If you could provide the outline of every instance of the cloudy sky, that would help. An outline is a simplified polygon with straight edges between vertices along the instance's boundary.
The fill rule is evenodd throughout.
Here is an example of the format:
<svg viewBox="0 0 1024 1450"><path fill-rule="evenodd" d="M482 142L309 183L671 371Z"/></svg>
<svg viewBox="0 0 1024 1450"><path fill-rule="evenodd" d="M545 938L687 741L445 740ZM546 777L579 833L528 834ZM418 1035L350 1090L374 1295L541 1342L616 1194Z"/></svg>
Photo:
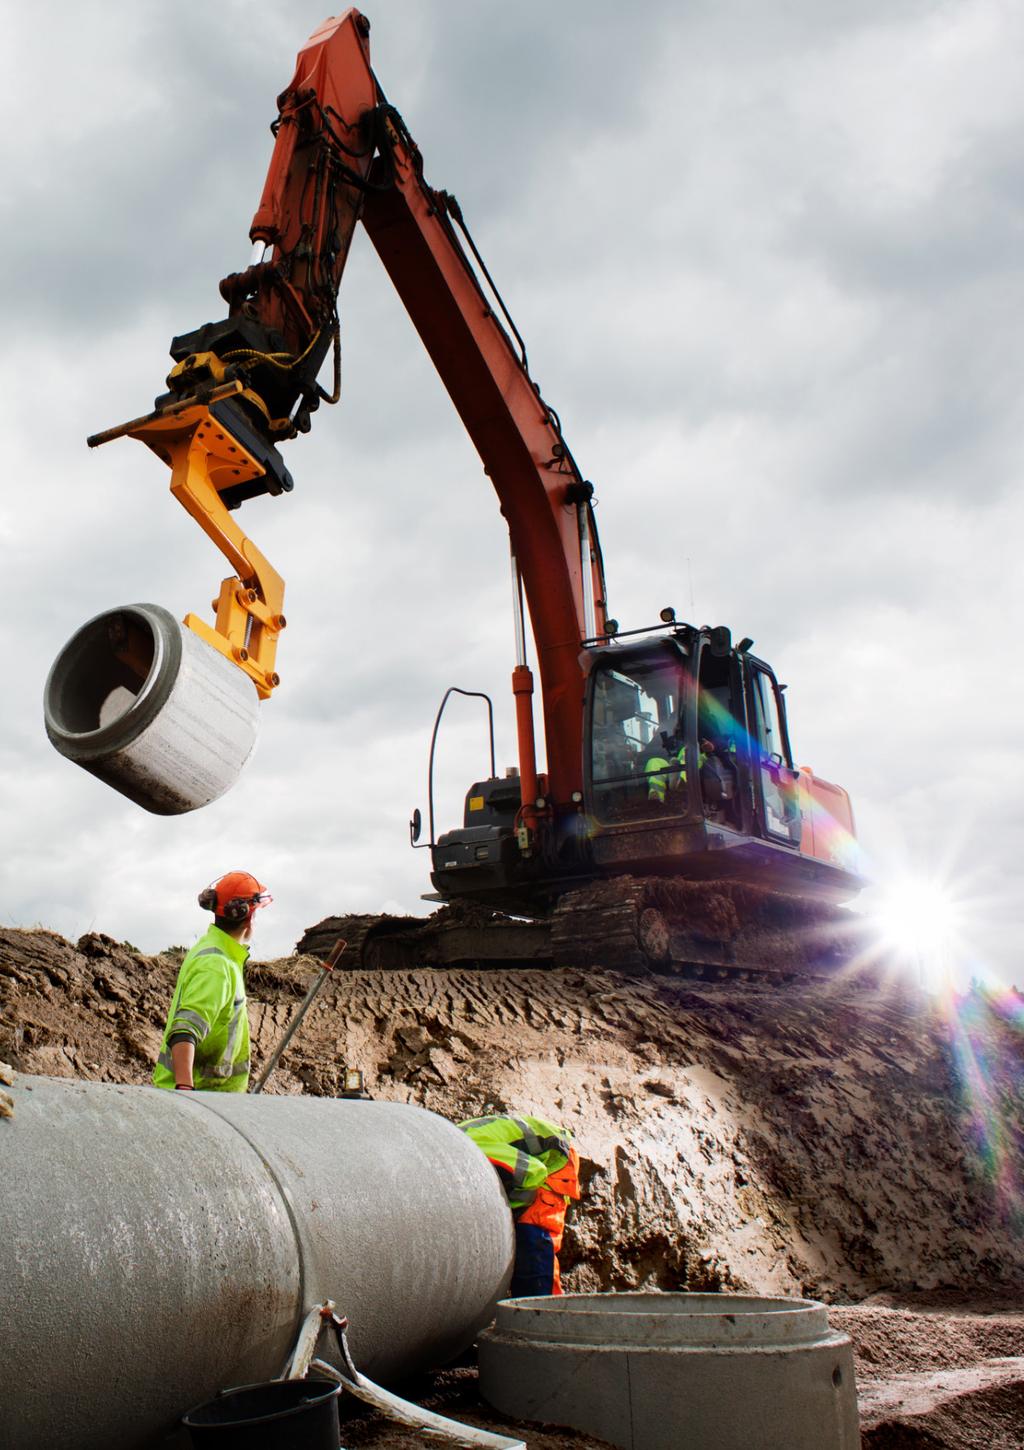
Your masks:
<svg viewBox="0 0 1024 1450"><path fill-rule="evenodd" d="M532 367L597 495L612 612L626 629L651 622L667 602L695 623L729 623L785 679L796 756L849 789L874 878L940 880L961 900L963 963L1020 982L1024 680L1015 639L1022 622L1022 337L1024 10L1010 0L656 0L633 7L593 0L380 0L370 12L375 70L424 151L428 180L455 193L528 345ZM491 691L497 703L499 766L514 761L507 536L481 466L366 237L358 234L342 289L344 399L287 449L295 494L248 505L242 521L289 582L278 697L266 706L260 751L238 788L207 810L172 820L150 817L56 755L41 727L42 682L58 648L94 612L139 599L204 613L222 575L221 559L169 495L164 467L130 440L90 454L85 435L145 411L163 384L170 336L223 314L216 281L249 261L247 233L270 155L269 123L301 42L324 18L320 0L6 6L2 375L6 464L0 518L5 588L0 920L76 935L97 928L151 950L192 938L204 923L194 894L221 871L242 865L270 883L276 902L261 921L260 951L282 951L326 912L415 908L428 883L426 854L408 850L405 821L424 795L433 711L448 684ZM467 703L441 744L439 820L457 824L464 789L486 764L481 723Z"/></svg>

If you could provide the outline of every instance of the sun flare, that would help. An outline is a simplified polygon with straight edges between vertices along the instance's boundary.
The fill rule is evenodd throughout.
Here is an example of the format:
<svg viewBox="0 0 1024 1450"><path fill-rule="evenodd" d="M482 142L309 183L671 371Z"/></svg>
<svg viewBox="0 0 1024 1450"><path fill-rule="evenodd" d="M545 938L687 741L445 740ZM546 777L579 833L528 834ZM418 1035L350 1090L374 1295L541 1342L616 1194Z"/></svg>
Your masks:
<svg viewBox="0 0 1024 1450"><path fill-rule="evenodd" d="M935 989L947 985L958 955L957 946L964 928L963 908L945 883L924 878L905 878L892 884L882 892L871 913L882 945L895 957L916 971L922 984Z"/></svg>

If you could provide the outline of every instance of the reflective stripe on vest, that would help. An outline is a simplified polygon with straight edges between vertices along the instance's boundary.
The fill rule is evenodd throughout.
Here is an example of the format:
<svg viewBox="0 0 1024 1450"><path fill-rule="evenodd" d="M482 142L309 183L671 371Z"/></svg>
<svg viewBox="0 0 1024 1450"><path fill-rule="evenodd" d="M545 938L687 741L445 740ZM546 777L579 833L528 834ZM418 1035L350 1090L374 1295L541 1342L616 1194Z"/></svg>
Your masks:
<svg viewBox="0 0 1024 1450"><path fill-rule="evenodd" d="M182 1034L193 1038L198 1042L202 1042L211 1030L210 1025L202 1015L190 1009L184 1008L178 1008L174 1013L169 1031L168 1036ZM198 1037L192 1029L197 1029Z"/></svg>
<svg viewBox="0 0 1024 1450"><path fill-rule="evenodd" d="M235 1076L243 1070L240 1066L234 1066L233 1059L240 1033L241 1015L245 1005L245 996L233 1000L233 1014L229 1023L226 1045L219 1063L209 1069L211 1075L224 1078ZM248 1061L244 1070L248 1071Z"/></svg>
<svg viewBox="0 0 1024 1450"><path fill-rule="evenodd" d="M511 1148L514 1155L514 1162L511 1168L511 1183L513 1188L522 1189L529 1171L529 1156L519 1148Z"/></svg>
<svg viewBox="0 0 1024 1450"><path fill-rule="evenodd" d="M648 796L663 802L668 788L676 789L686 783L685 756L685 746L677 754L678 769L671 765L668 759L661 757L652 757L644 767L648 782Z"/></svg>
<svg viewBox="0 0 1024 1450"><path fill-rule="evenodd" d="M530 1156L539 1157L542 1151L541 1140L532 1131L524 1120L510 1115L509 1120L520 1130L522 1146Z"/></svg>
<svg viewBox="0 0 1024 1450"><path fill-rule="evenodd" d="M226 1079L247 1074L250 1070L250 1059L237 1063L223 1063L208 1069L205 1073L200 1070L199 1077L207 1075Z"/></svg>
<svg viewBox="0 0 1024 1450"><path fill-rule="evenodd" d="M200 1034L198 1041L203 1041L211 1029L210 1024L199 1014L187 1009L179 1009L178 1004L182 983L179 984L171 1010L170 1019L171 1025L166 1035L171 1036L175 1031L175 1023L179 1020L183 1020L193 1023L199 1030ZM209 947L195 953L193 961L212 955L227 959L218 947ZM190 1036L194 1035L186 1025L182 1030Z"/></svg>
<svg viewBox="0 0 1024 1450"><path fill-rule="evenodd" d="M204 1068L202 1064L195 1064L194 1077L201 1079L205 1077L215 1076L221 1078L229 1078L246 1074L250 1071L250 1059L237 1063L222 1063L215 1066ZM159 1054L157 1062L170 1073L174 1074L174 1067L170 1050L165 1050Z"/></svg>
<svg viewBox="0 0 1024 1450"><path fill-rule="evenodd" d="M548 1135L541 1137L534 1132L525 1121L517 1117L509 1118L521 1131L524 1150L535 1158L542 1158L544 1153L555 1150L568 1160L571 1146L567 1138L557 1135Z"/></svg>

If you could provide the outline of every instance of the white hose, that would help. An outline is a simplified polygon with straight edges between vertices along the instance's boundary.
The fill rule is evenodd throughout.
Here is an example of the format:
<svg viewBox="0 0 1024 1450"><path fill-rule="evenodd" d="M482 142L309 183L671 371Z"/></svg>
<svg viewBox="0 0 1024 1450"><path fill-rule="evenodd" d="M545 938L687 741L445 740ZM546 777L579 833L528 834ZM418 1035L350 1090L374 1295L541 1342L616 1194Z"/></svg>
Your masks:
<svg viewBox="0 0 1024 1450"><path fill-rule="evenodd" d="M458 1447L477 1447L481 1450L527 1450L525 1442L471 1427L424 1409L382 1388L357 1372L350 1376L335 1369L322 1360L313 1359L311 1368L341 1383L346 1390L393 1421L424 1435Z"/></svg>
<svg viewBox="0 0 1024 1450"><path fill-rule="evenodd" d="M302 1325L285 1378L304 1378L311 1369L341 1384L347 1391L391 1420L426 1436L454 1446L478 1450L527 1450L526 1442L471 1427L424 1409L380 1387L359 1372L352 1361L345 1333L347 1321L337 1318L332 1300L310 1311ZM342 1361L345 1367L343 1371L314 1356L323 1330L329 1325L335 1329Z"/></svg>
<svg viewBox="0 0 1024 1450"><path fill-rule="evenodd" d="M323 1306L314 1308L307 1316L300 1330L292 1356L281 1378L286 1379L305 1378L315 1354L323 1330L334 1310L334 1301L327 1301Z"/></svg>

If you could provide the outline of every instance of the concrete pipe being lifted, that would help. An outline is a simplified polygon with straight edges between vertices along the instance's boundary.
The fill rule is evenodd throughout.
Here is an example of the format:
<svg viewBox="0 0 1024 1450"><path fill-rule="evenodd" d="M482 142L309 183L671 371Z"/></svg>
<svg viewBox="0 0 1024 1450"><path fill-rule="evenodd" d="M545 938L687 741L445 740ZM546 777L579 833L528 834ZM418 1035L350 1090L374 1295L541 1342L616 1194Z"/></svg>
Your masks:
<svg viewBox="0 0 1024 1450"><path fill-rule="evenodd" d="M513 1249L512 1219L495 1173L477 1147L451 1124L421 1108L395 1103L209 1093L184 1093L19 1075L13 1088L14 1117L0 1123L0 1275L6 1303L0 1326L0 1445L36 1450L63 1444L81 1450L151 1450L186 1410L230 1386L281 1375L307 1310L330 1297L350 1320L349 1340L356 1364L368 1377L384 1381L450 1360L472 1341L508 1285Z"/></svg>
<svg viewBox="0 0 1024 1450"><path fill-rule="evenodd" d="M44 691L44 714L48 737L60 753L151 812L162 815L181 814L206 805L225 793L236 781L254 749L260 720L258 695L252 681L221 654L158 605L136 604L101 613L81 628L61 650L50 671Z"/></svg>

